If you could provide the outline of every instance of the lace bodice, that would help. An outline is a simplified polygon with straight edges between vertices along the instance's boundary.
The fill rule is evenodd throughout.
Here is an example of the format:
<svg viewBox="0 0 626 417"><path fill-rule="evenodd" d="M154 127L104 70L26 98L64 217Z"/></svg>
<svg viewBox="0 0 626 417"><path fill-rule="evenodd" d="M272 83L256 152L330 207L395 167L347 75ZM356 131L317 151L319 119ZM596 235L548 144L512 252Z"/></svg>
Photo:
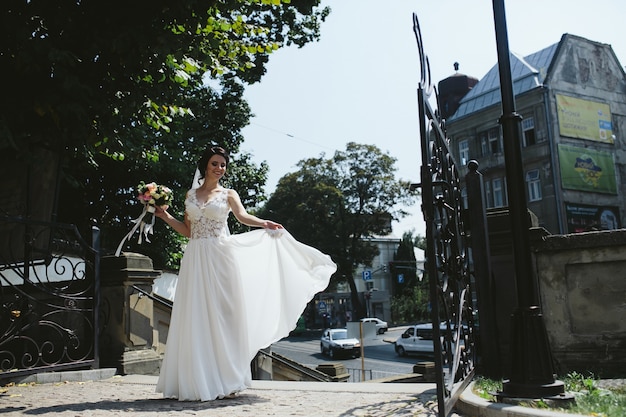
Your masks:
<svg viewBox="0 0 626 417"><path fill-rule="evenodd" d="M185 202L185 206L187 214L191 227L191 239L214 238L224 237L229 235L227 220L230 209L228 202L228 190L226 189L202 205L198 200L196 194L196 190L193 189L188 192Z"/></svg>

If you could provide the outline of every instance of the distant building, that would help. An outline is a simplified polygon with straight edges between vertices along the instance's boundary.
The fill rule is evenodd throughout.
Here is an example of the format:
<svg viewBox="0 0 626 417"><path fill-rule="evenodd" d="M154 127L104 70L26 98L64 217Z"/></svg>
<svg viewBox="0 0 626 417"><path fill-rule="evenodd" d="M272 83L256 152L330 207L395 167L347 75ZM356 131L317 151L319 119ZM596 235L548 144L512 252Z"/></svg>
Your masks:
<svg viewBox="0 0 626 417"><path fill-rule="evenodd" d="M626 74L610 46L565 33L559 42L524 58L511 52L511 67L517 111L521 116L521 144L526 190L528 208L538 217L540 225L553 234L562 234L593 230L622 228L626 212ZM479 171L483 174L487 208L506 207L508 203L503 148L503 137L499 119L502 115L498 65L496 65L477 83L469 87L460 101L447 103L446 108L456 110L445 120L452 152L458 164L461 178L467 173L467 163L473 159L479 161ZM471 84L471 78L463 79L456 74L440 83L440 97L457 97L458 91L448 92L448 85Z"/></svg>
<svg viewBox="0 0 626 417"><path fill-rule="evenodd" d="M479 80L473 77L459 73L458 74L459 64L455 62L454 66L456 74L441 81L438 86L439 88L439 100L441 116L442 118L447 119L455 113L459 106L461 99L477 84Z"/></svg>
<svg viewBox="0 0 626 417"><path fill-rule="evenodd" d="M370 265L360 265L355 271L355 281L358 292L371 291L387 291L390 295L392 291L391 280L391 275L389 269L389 263L393 261L401 241L401 239L390 235L388 236L376 237L365 239L378 247L378 255L375 256Z"/></svg>

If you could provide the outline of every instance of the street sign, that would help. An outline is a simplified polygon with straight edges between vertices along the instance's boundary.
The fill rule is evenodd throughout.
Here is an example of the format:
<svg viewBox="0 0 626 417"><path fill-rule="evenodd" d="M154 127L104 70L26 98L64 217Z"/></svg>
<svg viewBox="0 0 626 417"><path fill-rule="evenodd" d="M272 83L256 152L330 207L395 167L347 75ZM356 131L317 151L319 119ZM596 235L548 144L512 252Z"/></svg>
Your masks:
<svg viewBox="0 0 626 417"><path fill-rule="evenodd" d="M398 274L397 277L398 283L402 284L403 282L404 284L404 275L402 274Z"/></svg>
<svg viewBox="0 0 626 417"><path fill-rule="evenodd" d="M319 313L326 313L327 307L326 303L323 301L321 301L318 303L318 307Z"/></svg>
<svg viewBox="0 0 626 417"><path fill-rule="evenodd" d="M364 270L362 273L363 280L366 281L371 281L372 279L372 272L369 270Z"/></svg>

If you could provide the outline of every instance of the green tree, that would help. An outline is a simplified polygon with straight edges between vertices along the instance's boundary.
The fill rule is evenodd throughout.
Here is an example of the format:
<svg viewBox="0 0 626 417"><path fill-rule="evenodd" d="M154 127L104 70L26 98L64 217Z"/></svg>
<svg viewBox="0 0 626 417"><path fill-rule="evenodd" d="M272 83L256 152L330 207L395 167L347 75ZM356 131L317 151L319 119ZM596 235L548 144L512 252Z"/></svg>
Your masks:
<svg viewBox="0 0 626 417"><path fill-rule="evenodd" d="M429 294L427 285L420 285L409 288L405 294L394 296L391 302L392 318L395 323L413 323L426 322L431 321L429 307Z"/></svg>
<svg viewBox="0 0 626 417"><path fill-rule="evenodd" d="M332 158L326 160L324 155L299 162L299 170L280 179L276 189L262 209L261 214L280 222L298 239L317 248L330 255L339 267L330 285L334 287L338 282L347 282L351 290L351 298L355 319L365 316L365 308L359 297L354 279L354 272L358 265L369 265L377 253L377 247L366 240L370 237L388 234L391 229L391 221L407 215L402 207L415 202L409 191L409 183L395 178L395 159L375 146L352 143L347 144L346 151L337 151Z"/></svg>
<svg viewBox="0 0 626 417"><path fill-rule="evenodd" d="M417 275L417 267L415 254L414 250L415 246L412 232L405 232L399 245L394 255L394 259L391 264L390 271L393 278L393 296L409 292L410 288L415 286L418 280ZM402 282L397 278L402 275Z"/></svg>
<svg viewBox="0 0 626 417"><path fill-rule="evenodd" d="M393 284L392 315L394 322L403 323L427 320L429 318L428 314L429 290L427 279L419 279L418 276L417 264L414 249L425 243L422 236L413 237L413 232L405 232L394 256L390 271L394 279ZM401 273L404 281L400 283L397 278Z"/></svg>
<svg viewBox="0 0 626 417"><path fill-rule="evenodd" d="M93 221L103 228L103 245L113 250L139 211L133 189L140 180L152 180L169 185L178 192L173 209L182 214L184 191L188 189L200 150L211 144L223 145L236 155L230 168L229 183L241 193L245 205L253 206L262 200L268 166L253 164L249 155L237 155L242 140L240 130L249 123L250 111L242 97L244 85L260 81L271 52L285 45L301 46L319 38L319 25L329 13L329 8L320 9L318 0L225 0L137 1L129 3L116 0L75 1L7 0L0 12L0 84L3 97L0 108L0 181L16 191L30 188L30 196L22 195L0 206L0 213L17 214L46 219L58 212L58 219L79 224L84 229ZM162 237L140 249L152 256L158 266L174 266L180 237L157 229ZM23 209L34 197L45 193L58 203L57 210L51 209L44 214ZM33 178L19 182L10 177L19 169L18 177Z"/></svg>
<svg viewBox="0 0 626 417"><path fill-rule="evenodd" d="M269 54L283 45L296 44L300 46L319 37L319 24L330 10L317 8L320 0L302 0L291 4L291 0L182 0L175 2L160 0L125 2L118 0L75 1L7 0L0 15L0 62L3 99L0 105L0 149L9 148L27 153L34 144L59 151L86 147L88 155L92 147L118 158L135 149L124 147L127 129L148 126L157 131L169 130L173 118L191 113L180 101L183 92L203 84L205 73L217 78L232 74L245 83L258 82L264 73ZM145 148L150 150L150 135L145 137Z"/></svg>
<svg viewBox="0 0 626 417"><path fill-rule="evenodd" d="M141 181L155 181L169 186L175 191L175 199L171 211L181 219L184 209L185 192L190 188L198 157L207 145L221 145L235 154L228 170L225 184L239 191L244 204L249 207L255 207L263 198L268 166L264 163L259 166L253 163L249 155L237 153L243 138L239 130L249 122L250 110L243 98L243 89L240 84L226 82L222 90L201 88L181 101L195 112L195 118L173 120L170 133L159 133L159 138L154 140L154 151L158 153L158 164L147 158L127 158L115 160L103 154L94 153L91 158L85 158L79 153L72 157L64 170L59 207L59 221L75 223L84 231L92 220L103 229L102 244L106 252L112 252L133 224L132 220L140 214L141 206L135 198L135 186ZM137 245L137 234L123 249L144 253L151 257L157 267L176 268L181 255L180 250L181 237L169 229L161 221L157 221L155 231L157 238L151 240L150 244ZM143 139L137 130L129 129L126 136L128 142L136 141L139 147ZM240 230L234 225L233 232Z"/></svg>

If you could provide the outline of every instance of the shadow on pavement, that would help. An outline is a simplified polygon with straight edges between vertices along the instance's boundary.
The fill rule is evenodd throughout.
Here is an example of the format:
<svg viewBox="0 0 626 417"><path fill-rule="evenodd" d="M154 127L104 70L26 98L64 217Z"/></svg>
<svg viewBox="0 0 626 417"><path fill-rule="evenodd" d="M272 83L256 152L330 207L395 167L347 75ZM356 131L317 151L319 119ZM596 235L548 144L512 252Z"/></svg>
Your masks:
<svg viewBox="0 0 626 417"><path fill-rule="evenodd" d="M412 400L398 400L375 403L364 406L356 406L346 411L337 417L369 416L382 416L403 415L425 417L434 417L438 416L437 401L427 401L428 395L416 395ZM433 392L432 398L436 398L436 392Z"/></svg>
<svg viewBox="0 0 626 417"><path fill-rule="evenodd" d="M232 399L228 399L200 402L202 401L179 401L172 399L155 398L151 399L140 399L129 401L106 400L94 402L85 402L69 404L59 404L47 407L33 407L26 410L22 407L11 409L1 409L0 413L21 411L23 415L45 415L49 413L52 415L68 411L79 412L99 410L111 412L156 412L195 411L217 409L222 409L230 407L238 407L244 405L254 405L260 403L265 403L270 401L252 394L243 393Z"/></svg>

